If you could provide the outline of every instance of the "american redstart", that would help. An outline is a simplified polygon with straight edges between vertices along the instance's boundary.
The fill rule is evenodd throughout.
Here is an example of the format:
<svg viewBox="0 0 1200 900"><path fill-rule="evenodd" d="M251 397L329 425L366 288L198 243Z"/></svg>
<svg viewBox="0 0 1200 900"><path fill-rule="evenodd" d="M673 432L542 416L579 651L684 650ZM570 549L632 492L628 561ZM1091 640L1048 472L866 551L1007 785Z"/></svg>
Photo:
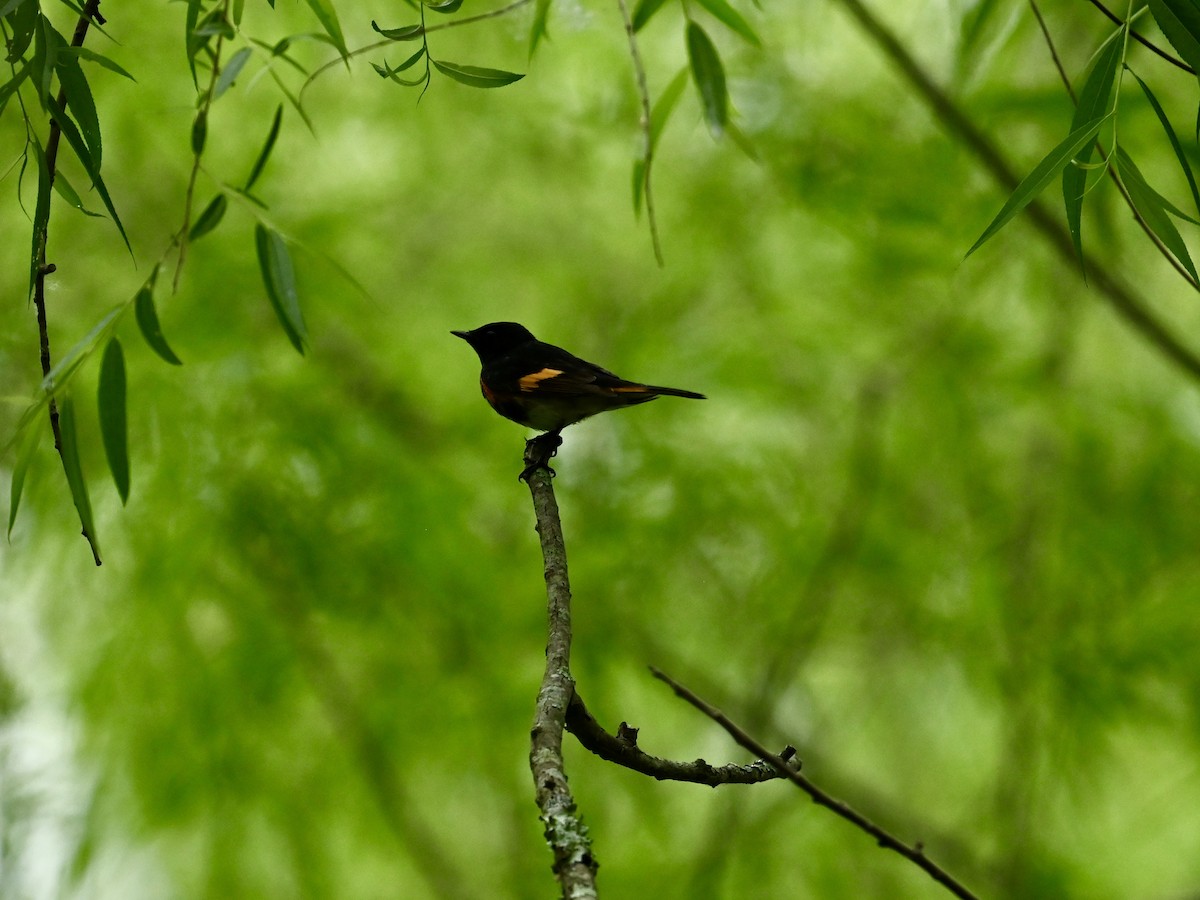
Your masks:
<svg viewBox="0 0 1200 900"><path fill-rule="evenodd" d="M540 438L544 458L521 474L523 479L552 456L561 442L560 431L567 426L598 413L643 403L664 395L706 400L704 395L690 391L628 381L597 365L579 358L559 347L539 341L523 326L510 322L496 322L468 331L451 331L453 335L466 340L476 352L482 364L480 385L483 396L497 413L522 425L547 433Z"/></svg>

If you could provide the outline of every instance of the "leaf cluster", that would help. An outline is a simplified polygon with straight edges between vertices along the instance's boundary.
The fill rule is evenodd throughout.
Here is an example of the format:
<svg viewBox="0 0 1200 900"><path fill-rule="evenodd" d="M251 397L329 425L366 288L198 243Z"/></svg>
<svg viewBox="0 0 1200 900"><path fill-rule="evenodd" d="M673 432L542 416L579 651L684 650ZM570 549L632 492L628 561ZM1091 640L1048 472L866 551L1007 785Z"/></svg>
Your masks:
<svg viewBox="0 0 1200 900"><path fill-rule="evenodd" d="M1148 83L1129 66L1134 20L1148 9L1171 44L1193 69L1200 60L1200 14L1190 0L1154 0L1110 33L1093 55L1089 69L1078 92L1068 134L1020 181L995 217L967 252L969 257L1039 195L1056 177L1060 178L1067 225L1081 266L1085 263L1082 229L1084 200L1106 175L1111 176L1150 238L1193 288L1200 290L1200 278L1185 241L1174 220L1200 226L1200 194L1189 156L1161 102ZM1122 81L1126 72L1134 78L1158 123L1190 191L1191 212L1186 212L1151 185L1139 168L1121 134ZM1196 136L1200 138L1200 114L1198 110ZM1098 151L1099 162L1091 162ZM1159 62L1165 54L1159 51Z"/></svg>

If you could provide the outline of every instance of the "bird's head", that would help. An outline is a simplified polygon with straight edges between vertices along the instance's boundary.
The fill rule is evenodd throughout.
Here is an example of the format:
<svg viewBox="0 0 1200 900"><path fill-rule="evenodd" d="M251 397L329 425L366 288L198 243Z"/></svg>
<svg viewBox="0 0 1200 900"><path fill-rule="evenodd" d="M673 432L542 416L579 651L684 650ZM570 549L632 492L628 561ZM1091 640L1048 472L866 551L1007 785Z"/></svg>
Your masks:
<svg viewBox="0 0 1200 900"><path fill-rule="evenodd" d="M500 356L523 344L535 340L534 336L522 325L512 322L494 322L469 331L451 331L452 334L468 342L482 360Z"/></svg>

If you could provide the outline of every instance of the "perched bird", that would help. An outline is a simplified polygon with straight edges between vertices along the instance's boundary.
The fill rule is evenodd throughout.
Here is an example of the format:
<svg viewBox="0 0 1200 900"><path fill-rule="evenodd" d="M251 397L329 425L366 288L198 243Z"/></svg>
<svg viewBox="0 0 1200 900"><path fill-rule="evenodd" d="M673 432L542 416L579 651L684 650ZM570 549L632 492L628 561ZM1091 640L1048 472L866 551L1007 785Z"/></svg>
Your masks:
<svg viewBox="0 0 1200 900"><path fill-rule="evenodd" d="M520 424L547 433L539 439L543 454L541 461L528 467L521 475L524 479L535 469L546 464L561 442L560 432L564 427L601 412L647 402L663 395L706 400L701 393L628 381L597 365L579 358L559 347L539 341L523 326L510 322L496 322L468 331L451 331L453 335L466 340L476 352L482 364L480 385L483 396L497 413Z"/></svg>

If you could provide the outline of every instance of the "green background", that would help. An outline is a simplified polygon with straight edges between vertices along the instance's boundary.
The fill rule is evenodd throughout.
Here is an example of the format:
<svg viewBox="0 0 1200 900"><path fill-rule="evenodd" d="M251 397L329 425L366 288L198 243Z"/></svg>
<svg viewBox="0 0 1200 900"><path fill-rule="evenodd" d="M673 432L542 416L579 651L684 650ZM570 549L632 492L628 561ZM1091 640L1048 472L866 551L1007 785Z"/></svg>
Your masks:
<svg viewBox="0 0 1200 900"><path fill-rule="evenodd" d="M413 47L398 44L328 70L304 94L315 135L291 109L257 192L293 250L312 347L297 356L266 300L253 250L254 207L236 200L219 229L191 247L177 294L160 278L158 314L183 368L165 366L124 320L133 489L124 509L107 475L95 413L95 361L72 384L105 566L93 567L48 435L42 438L11 541L0 546L0 894L17 897L547 897L555 894L528 771L528 731L543 662L545 602L529 492L516 481L525 434L482 403L474 354L447 332L508 319L626 376L706 392L704 404L669 399L571 428L555 466L575 596L574 674L590 709L611 730L628 720L649 753L719 763L748 757L647 673L657 664L775 745L795 743L809 777L928 853L983 896L1159 898L1200 890L1200 557L1197 553L1200 405L1195 385L1135 334L1019 219L964 263L962 257L1005 198L836 3L740 5L765 44L757 49L695 11L723 53L736 120L760 158L711 139L690 84L660 144L653 173L666 266L659 268L629 197L638 110L624 28L613 2L555 2L548 41L527 61L529 12L429 35L439 58L529 73L503 90L476 91L437 76L425 97L376 77L368 61L398 63ZM630 898L947 897L922 873L783 784L717 788L656 782L596 759L567 737L567 771L600 860L600 896ZM139 81L89 68L105 138L105 178L132 240L135 265L111 225L56 204L50 222L50 336L57 357L142 283L182 219L194 94L184 57L182 4L106 8L113 41L88 37ZM996 9L976 36L959 3L903 3L884 10L903 42L1025 172L1066 133L1072 111L1027 8ZM11 170L0 209L0 434L6 441L40 378L33 308L24 299L30 230ZM1083 237L1186 337L1200 327L1200 304L1144 241L1108 183L1089 194ZM281 97L257 56L213 110L196 205L248 173ZM1187 188L1136 85L1125 86L1120 134L1152 184L1182 205ZM1077 79L1110 27L1086 4L1046 5L1069 72ZM654 95L686 64L682 13L670 4L640 34ZM1130 58L1190 139L1196 83L1136 51ZM319 28L306 6L248 3L242 30L268 41ZM415 17L404 5L361 3L338 8L352 49ZM25 128L13 103L0 121L4 164L20 155ZM329 46L304 41L295 56L310 67L337 58ZM81 192L87 179L64 151L64 169Z"/></svg>

